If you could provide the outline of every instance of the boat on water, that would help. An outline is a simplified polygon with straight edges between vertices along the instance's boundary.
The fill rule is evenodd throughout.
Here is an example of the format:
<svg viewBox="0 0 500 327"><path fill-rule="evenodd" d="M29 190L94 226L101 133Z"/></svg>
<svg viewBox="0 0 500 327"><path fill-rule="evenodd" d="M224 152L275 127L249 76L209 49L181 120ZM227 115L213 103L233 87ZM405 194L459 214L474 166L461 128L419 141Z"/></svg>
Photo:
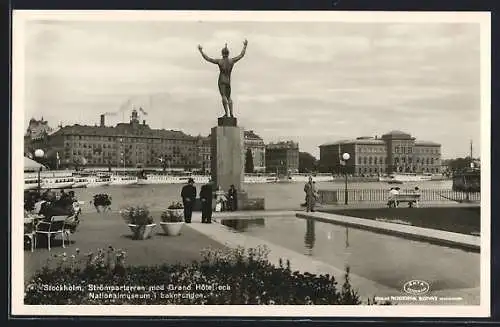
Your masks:
<svg viewBox="0 0 500 327"><path fill-rule="evenodd" d="M90 176L86 177L87 181L88 181L87 188L96 187L106 186L110 185L111 181L111 177L109 176Z"/></svg>
<svg viewBox="0 0 500 327"><path fill-rule="evenodd" d="M186 172L170 173L167 174L163 173L151 173L139 172L137 179L137 184L141 185L160 184L184 184L188 182L189 178L192 178L196 184L207 184L210 180L210 176L204 175L197 175L190 172Z"/></svg>
<svg viewBox="0 0 500 327"><path fill-rule="evenodd" d="M263 174L245 174L244 177L244 183L254 184L267 183L273 183L277 181L277 177L273 174L269 175Z"/></svg>
<svg viewBox="0 0 500 327"><path fill-rule="evenodd" d="M387 176L379 176L379 181L382 182L386 182L390 184L401 184L407 182L416 182L431 181L432 179L432 174L426 174L406 173L394 173Z"/></svg>
<svg viewBox="0 0 500 327"><path fill-rule="evenodd" d="M75 178L73 177L67 176L65 177L54 177L42 178L41 187L43 189L63 189L72 188L72 187L75 183Z"/></svg>
<svg viewBox="0 0 500 327"><path fill-rule="evenodd" d="M136 176L120 175L112 175L111 178L110 184L108 185L133 185L138 183L138 179Z"/></svg>
<svg viewBox="0 0 500 327"><path fill-rule="evenodd" d="M72 188L84 188L88 186L89 182L87 178L85 177L74 177L74 179L75 183L72 186Z"/></svg>
<svg viewBox="0 0 500 327"><path fill-rule="evenodd" d="M36 177L33 177L29 178L25 178L24 181L24 190L33 190L38 188L38 178Z"/></svg>

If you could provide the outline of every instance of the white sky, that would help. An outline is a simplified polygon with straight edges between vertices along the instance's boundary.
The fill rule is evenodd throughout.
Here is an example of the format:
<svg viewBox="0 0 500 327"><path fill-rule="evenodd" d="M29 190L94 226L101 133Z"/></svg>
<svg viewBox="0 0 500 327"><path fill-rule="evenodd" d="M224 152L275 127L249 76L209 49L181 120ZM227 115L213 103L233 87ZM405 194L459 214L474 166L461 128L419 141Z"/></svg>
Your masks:
<svg viewBox="0 0 500 327"><path fill-rule="evenodd" d="M232 76L232 93L239 125L253 130L267 142L290 139L299 142L300 150L319 156L319 144L364 135L380 135L391 130L402 130L420 139L442 143L443 158L469 155L469 141L474 140L475 156L480 152L480 88L479 25L450 23L430 24L417 23L403 24L314 22L201 22L31 21L26 26L26 97L25 127L31 117L47 119L52 127L62 124L98 124L100 113L117 111L128 100L149 112L145 119L152 128L178 129L193 135L207 135L223 111L217 88L218 67L203 61L196 47L200 43L210 57L218 57L226 41L233 57L240 53L244 38L249 42L246 56L235 66ZM122 121L122 113L106 117L107 125ZM129 111L124 114L127 122Z"/></svg>

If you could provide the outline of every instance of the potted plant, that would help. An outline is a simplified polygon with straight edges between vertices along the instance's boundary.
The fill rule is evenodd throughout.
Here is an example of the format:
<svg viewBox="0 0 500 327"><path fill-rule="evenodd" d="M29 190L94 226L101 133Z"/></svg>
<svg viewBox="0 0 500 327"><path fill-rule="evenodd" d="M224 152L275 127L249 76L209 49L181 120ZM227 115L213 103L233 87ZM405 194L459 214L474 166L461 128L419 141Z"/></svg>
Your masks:
<svg viewBox="0 0 500 327"><path fill-rule="evenodd" d="M149 209L145 206L134 206L128 207L121 211L121 214L123 218L128 225L133 234L133 239L143 240L151 237L153 229L156 225L154 222L154 220L150 214Z"/></svg>
<svg viewBox="0 0 500 327"><path fill-rule="evenodd" d="M181 230L184 223L183 205L179 202L174 202L163 212L161 216L161 220L160 224L165 234L171 236L175 236L179 235Z"/></svg>
<svg viewBox="0 0 500 327"><path fill-rule="evenodd" d="M112 199L109 195L105 194L95 194L93 198L93 202L95 209L96 207L97 212L104 212L108 210L110 210L109 207L111 205L111 201Z"/></svg>

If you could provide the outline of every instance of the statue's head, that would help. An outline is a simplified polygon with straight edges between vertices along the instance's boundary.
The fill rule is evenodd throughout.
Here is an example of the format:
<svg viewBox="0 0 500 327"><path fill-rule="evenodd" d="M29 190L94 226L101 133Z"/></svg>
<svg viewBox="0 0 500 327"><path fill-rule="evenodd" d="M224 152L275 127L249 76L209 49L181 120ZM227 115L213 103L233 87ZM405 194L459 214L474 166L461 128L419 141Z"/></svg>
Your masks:
<svg viewBox="0 0 500 327"><path fill-rule="evenodd" d="M227 43L226 43L224 48L221 51L223 57L228 57L229 55L229 49L227 47Z"/></svg>

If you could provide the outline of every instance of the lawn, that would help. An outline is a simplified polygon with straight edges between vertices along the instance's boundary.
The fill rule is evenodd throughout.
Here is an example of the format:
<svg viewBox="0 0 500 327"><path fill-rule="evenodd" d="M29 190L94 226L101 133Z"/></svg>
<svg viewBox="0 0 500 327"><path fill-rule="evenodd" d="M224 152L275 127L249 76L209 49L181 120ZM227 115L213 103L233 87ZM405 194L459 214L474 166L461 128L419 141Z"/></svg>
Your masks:
<svg viewBox="0 0 500 327"><path fill-rule="evenodd" d="M409 223L414 226L433 229L465 234L474 234L480 232L480 206L475 207L450 207L402 208L388 208L338 209L318 210L323 212L374 220L378 219L403 221Z"/></svg>

